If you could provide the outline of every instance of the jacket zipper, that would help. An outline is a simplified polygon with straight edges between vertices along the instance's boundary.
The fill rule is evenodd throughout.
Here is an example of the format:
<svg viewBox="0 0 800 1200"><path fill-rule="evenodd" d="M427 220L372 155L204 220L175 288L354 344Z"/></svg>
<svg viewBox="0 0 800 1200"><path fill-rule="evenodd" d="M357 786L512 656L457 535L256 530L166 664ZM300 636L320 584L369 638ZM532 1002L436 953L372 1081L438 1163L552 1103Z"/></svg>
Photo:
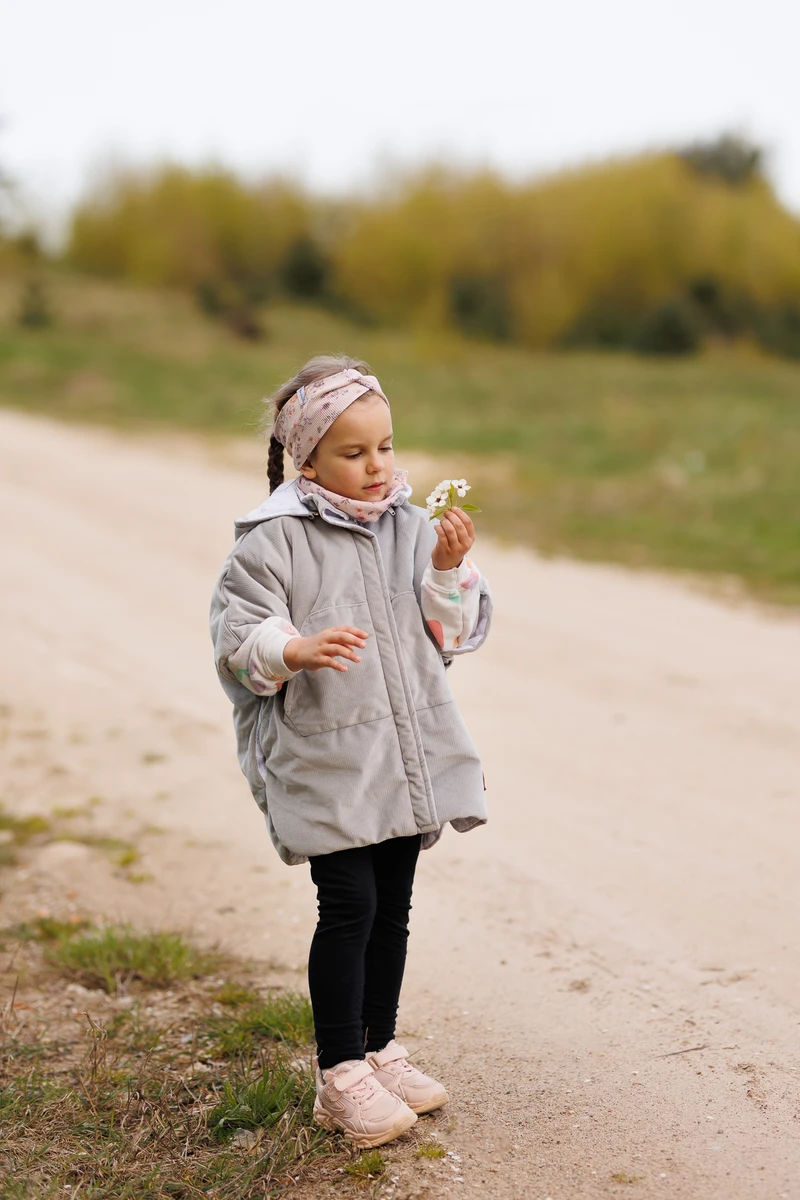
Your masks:
<svg viewBox="0 0 800 1200"><path fill-rule="evenodd" d="M412 699L410 686L400 648L399 637L392 609L388 586L377 540L374 534L363 526L345 519L345 521L329 520L330 523L351 531L357 531L367 537L371 542L382 590L384 603L404 692L407 712L413 733L418 763L425 788L429 819L428 824L436 827L437 816L420 734Z"/></svg>

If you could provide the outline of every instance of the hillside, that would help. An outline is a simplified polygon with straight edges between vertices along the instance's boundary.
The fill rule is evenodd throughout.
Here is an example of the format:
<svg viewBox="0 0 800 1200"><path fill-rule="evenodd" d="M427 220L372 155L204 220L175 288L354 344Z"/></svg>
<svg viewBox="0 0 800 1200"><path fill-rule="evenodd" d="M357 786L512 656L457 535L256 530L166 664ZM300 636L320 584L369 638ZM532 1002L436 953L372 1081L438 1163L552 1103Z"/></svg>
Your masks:
<svg viewBox="0 0 800 1200"><path fill-rule="evenodd" d="M261 398L313 353L339 350L362 355L371 363L393 400L398 449L426 450L440 460L443 473L471 474L486 527L508 541L521 541L544 551L740 578L755 595L797 604L800 592L800 367L744 352L718 351L680 361L581 353L545 354L433 334L366 329L310 307L276 306L261 312L267 335L263 342L243 343L199 313L188 296L54 274L47 285L55 322L45 329L21 329L14 320L20 301L20 280L0 282L0 403L27 411L133 428L173 426L218 434L256 436Z"/></svg>

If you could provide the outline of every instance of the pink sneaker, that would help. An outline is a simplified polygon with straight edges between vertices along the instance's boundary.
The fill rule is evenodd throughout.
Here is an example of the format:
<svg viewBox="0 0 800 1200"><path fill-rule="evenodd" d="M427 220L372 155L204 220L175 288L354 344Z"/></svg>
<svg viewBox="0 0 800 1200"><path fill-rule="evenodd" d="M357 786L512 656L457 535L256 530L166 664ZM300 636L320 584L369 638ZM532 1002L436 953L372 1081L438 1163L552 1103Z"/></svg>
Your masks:
<svg viewBox="0 0 800 1200"><path fill-rule="evenodd" d="M316 1068L316 1096L313 1113L315 1121L325 1128L342 1132L345 1137L361 1149L379 1146L396 1138L416 1124L417 1117L400 1096L387 1090L378 1082L369 1063L363 1060L348 1060L322 1072Z"/></svg>
<svg viewBox="0 0 800 1200"><path fill-rule="evenodd" d="M376 1080L388 1091L401 1098L412 1111L418 1114L427 1113L439 1108L446 1104L449 1098L443 1085L424 1074L407 1061L407 1051L395 1041L391 1041L381 1052L367 1053L367 1060L373 1068Z"/></svg>

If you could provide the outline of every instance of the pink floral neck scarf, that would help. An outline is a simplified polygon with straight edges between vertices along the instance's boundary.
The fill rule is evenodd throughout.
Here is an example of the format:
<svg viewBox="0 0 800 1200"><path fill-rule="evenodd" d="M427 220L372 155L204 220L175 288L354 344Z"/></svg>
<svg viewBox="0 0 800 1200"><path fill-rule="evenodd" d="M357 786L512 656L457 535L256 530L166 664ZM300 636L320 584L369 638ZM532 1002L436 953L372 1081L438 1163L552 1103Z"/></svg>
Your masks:
<svg viewBox="0 0 800 1200"><path fill-rule="evenodd" d="M340 511L352 517L369 522L376 521L387 510L401 501L406 487L408 472L404 470L396 470L388 493L385 498L379 501L363 501L341 496L324 488L301 475L297 481L298 489L305 494L314 494L322 496Z"/></svg>

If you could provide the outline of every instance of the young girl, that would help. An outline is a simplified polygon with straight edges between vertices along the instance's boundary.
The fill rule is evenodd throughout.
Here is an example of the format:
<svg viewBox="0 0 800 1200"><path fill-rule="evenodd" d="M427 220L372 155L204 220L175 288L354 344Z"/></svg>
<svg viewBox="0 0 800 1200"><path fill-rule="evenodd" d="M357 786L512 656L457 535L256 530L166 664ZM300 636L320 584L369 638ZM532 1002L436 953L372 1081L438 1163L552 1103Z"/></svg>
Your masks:
<svg viewBox="0 0 800 1200"><path fill-rule="evenodd" d="M444 1087L412 1066L393 1037L405 960L412 884L419 850L434 845L447 822L462 832L486 822L481 765L448 686L446 668L454 657L479 648L488 633L491 614L490 590L466 555L475 540L471 519L457 507L431 525L425 511L410 504L405 471L395 470L389 401L365 363L347 358L313 358L272 397L274 422L269 454L270 497L236 525L237 539L216 586L210 615L218 672L233 706L239 759L280 857L289 865L308 861L318 896L319 918L309 954L309 983L318 1051L315 1119L365 1148L390 1141L448 1099ZM283 448L289 451L300 478L283 483Z"/></svg>

